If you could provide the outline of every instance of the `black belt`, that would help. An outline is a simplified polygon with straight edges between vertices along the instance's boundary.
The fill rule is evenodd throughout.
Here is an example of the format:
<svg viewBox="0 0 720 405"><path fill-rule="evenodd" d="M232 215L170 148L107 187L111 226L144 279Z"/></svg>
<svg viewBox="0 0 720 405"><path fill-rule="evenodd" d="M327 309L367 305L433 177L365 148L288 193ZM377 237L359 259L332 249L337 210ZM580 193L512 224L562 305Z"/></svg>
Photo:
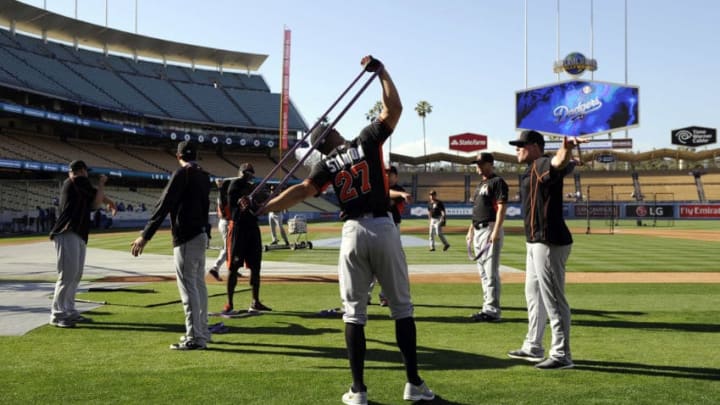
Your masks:
<svg viewBox="0 0 720 405"><path fill-rule="evenodd" d="M489 225L493 223L493 221L486 221L482 222L478 221L473 221L473 227L477 230L489 227Z"/></svg>
<svg viewBox="0 0 720 405"><path fill-rule="evenodd" d="M388 211L371 211L373 212L368 212L357 214L350 214L345 217L345 220L351 219L370 218L375 218L388 217Z"/></svg>

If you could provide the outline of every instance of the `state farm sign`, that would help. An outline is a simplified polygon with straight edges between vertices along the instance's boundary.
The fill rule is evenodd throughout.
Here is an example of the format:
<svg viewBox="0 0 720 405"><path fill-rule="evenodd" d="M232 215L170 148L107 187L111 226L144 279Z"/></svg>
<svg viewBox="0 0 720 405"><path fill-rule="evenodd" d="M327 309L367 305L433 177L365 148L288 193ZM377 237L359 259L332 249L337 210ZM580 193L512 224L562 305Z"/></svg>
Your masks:
<svg viewBox="0 0 720 405"><path fill-rule="evenodd" d="M479 134L467 133L455 135L449 137L449 150L456 150L466 152L470 152L487 149L487 136Z"/></svg>

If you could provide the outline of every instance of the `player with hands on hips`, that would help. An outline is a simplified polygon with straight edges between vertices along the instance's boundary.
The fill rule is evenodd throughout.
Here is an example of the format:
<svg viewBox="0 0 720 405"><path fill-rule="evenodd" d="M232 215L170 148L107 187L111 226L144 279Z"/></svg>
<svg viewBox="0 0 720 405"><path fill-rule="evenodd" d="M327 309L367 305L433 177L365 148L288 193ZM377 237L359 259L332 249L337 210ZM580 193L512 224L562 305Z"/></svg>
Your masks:
<svg viewBox="0 0 720 405"><path fill-rule="evenodd" d="M331 129L317 147L325 157L312 167L309 177L299 184L290 187L268 202L261 212L276 211L288 208L322 192L329 186L333 186L341 208L340 219L344 221L339 256L339 288L344 307L345 338L353 382L350 390L341 397L345 404L367 404L367 388L364 382L364 365L366 348L365 327L367 320L367 299L371 280L376 277L389 301L390 315L395 321L395 334L405 367L407 382L402 396L406 400L431 400L435 396L418 374L416 342L416 330L410 293L407 265L398 230L388 212L390 206L388 186L381 148L396 126L402 111L402 104L392 79L380 61L369 56L361 60L366 70L378 73L382 88L382 111L379 118L364 128L356 138L346 141L335 129ZM312 133L312 144L317 141L326 128L318 127ZM247 207L249 202L245 199L243 204Z"/></svg>

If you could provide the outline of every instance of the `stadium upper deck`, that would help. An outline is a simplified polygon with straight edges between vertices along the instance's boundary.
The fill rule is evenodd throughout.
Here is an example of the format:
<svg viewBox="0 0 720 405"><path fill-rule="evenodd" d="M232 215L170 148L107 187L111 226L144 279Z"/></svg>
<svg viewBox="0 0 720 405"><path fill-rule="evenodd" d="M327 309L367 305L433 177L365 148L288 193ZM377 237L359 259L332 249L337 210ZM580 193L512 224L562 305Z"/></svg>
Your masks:
<svg viewBox="0 0 720 405"><path fill-rule="evenodd" d="M267 56L195 46L141 36L83 22L15 1L0 0L0 25L4 24L9 29L0 29L0 88L26 92L84 106L135 116L251 131L279 131L280 94L272 93L262 76L248 73L259 68ZM303 131L308 127L291 102L288 125L289 131ZM228 69L244 69L247 73L232 72ZM38 37L21 34L18 29ZM96 52L78 46L93 47Z"/></svg>

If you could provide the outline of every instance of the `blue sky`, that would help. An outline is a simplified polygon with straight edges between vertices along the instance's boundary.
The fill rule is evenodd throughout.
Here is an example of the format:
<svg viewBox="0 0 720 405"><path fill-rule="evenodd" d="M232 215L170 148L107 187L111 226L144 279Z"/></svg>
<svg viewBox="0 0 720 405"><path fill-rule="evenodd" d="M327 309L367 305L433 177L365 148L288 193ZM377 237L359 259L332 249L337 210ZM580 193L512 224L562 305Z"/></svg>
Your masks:
<svg viewBox="0 0 720 405"><path fill-rule="evenodd" d="M515 137L514 92L525 87L524 0L389 0L365 3L333 0L201 0L138 0L138 34L222 49L270 55L259 71L275 93L281 90L283 26L292 29L291 98L310 126L360 71L359 61L364 54L372 54L382 60L395 81L406 109L392 138L392 152L416 156L423 153L422 123L413 108L423 99L434 106L426 121L427 151L448 152L448 136L465 132L487 134L490 151L514 153L507 142ZM720 69L720 33L716 26L720 18L720 2L713 0L628 0L627 83L640 86L640 126L627 132L637 150L671 147L670 130L694 125L717 128L720 120L720 80L715 76ZM594 0L594 49L591 53L591 0L560 0L560 52L557 47L557 0L528 0L528 87L542 86L558 80L551 67L556 59L576 50L599 61L594 80L625 83L625 0ZM380 87L373 83L337 127L347 137L352 137L366 124L365 114L380 97ZM109 0L108 26L131 32L135 31L135 0ZM78 19L105 25L105 0L78 0ZM48 10L74 17L76 0L47 0ZM29 4L43 8L44 0L23 0ZM624 131L613 136L625 137Z"/></svg>

